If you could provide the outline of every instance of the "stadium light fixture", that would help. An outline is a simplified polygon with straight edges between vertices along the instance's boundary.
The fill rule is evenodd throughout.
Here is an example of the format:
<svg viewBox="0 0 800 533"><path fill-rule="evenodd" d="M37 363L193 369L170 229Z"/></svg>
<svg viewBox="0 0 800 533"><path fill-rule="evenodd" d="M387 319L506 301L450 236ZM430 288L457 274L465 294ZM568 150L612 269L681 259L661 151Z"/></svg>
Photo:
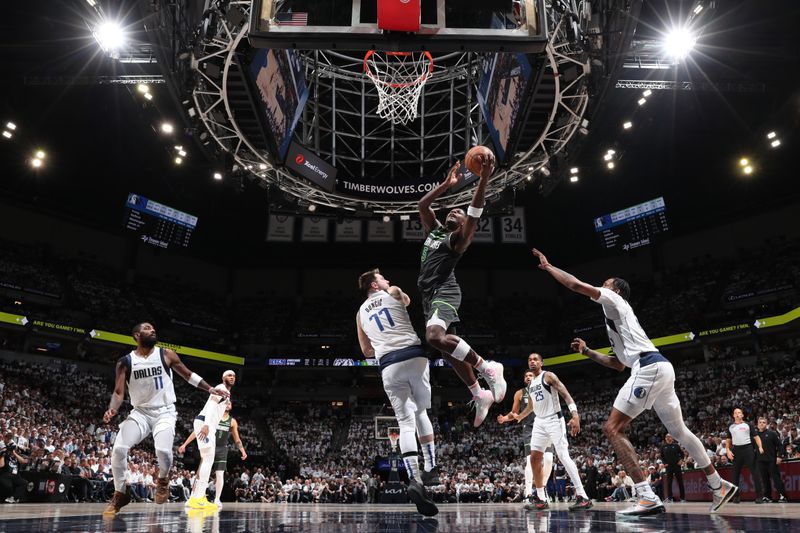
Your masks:
<svg viewBox="0 0 800 533"><path fill-rule="evenodd" d="M267 169L267 165L263 163L260 163L259 165L259 169L261 170L265 170Z"/></svg>
<svg viewBox="0 0 800 533"><path fill-rule="evenodd" d="M616 152L615 150L610 148L610 149L607 150L607 154L609 154L613 156Z"/></svg>
<svg viewBox="0 0 800 533"><path fill-rule="evenodd" d="M570 177L570 182L572 183L576 183L579 181L579 177L576 175L574 175Z"/></svg>
<svg viewBox="0 0 800 533"><path fill-rule="evenodd" d="M528 175L526 178L527 181L532 181L532 175Z"/></svg>
<svg viewBox="0 0 800 533"><path fill-rule="evenodd" d="M315 204L311 203L308 207L308 211L313 213L314 212L316 211L317 207Z"/></svg>
<svg viewBox="0 0 800 533"><path fill-rule="evenodd" d="M96 7L97 3L96 0L86 0L89 6L92 7Z"/></svg>
<svg viewBox="0 0 800 533"><path fill-rule="evenodd" d="M161 124L161 131L166 134L172 134L174 131L174 127L171 123L165 122Z"/></svg>
<svg viewBox="0 0 800 533"><path fill-rule="evenodd" d="M648 97L652 94L652 90L648 89L643 92L643 97Z"/></svg>
<svg viewBox="0 0 800 533"><path fill-rule="evenodd" d="M639 99L637 103L638 103L639 106L643 106L646 102L647 101L646 98L643 97Z"/></svg>
<svg viewBox="0 0 800 533"><path fill-rule="evenodd" d="M743 171L743 172L748 175L752 174L753 170L754 170L752 166L750 165L744 166Z"/></svg>
<svg viewBox="0 0 800 533"><path fill-rule="evenodd" d="M222 174L219 172L214 172L213 174L213 178L218 181L222 180L223 178Z"/></svg>
<svg viewBox="0 0 800 533"><path fill-rule="evenodd" d="M45 152L41 150L37 150L35 154L35 158L38 159L42 159L42 160L46 158L46 154Z"/></svg>
<svg viewBox="0 0 800 533"><path fill-rule="evenodd" d="M615 164L613 161L609 161L607 164L607 168L610 170L612 170L615 168Z"/></svg>
<svg viewBox="0 0 800 533"><path fill-rule="evenodd" d="M667 55L677 60L684 59L687 57L696 44L697 37L691 33L688 27L675 27L668 32L664 40L663 45L664 50Z"/></svg>
<svg viewBox="0 0 800 533"><path fill-rule="evenodd" d="M570 174L574 175L577 174L578 174L579 170L577 167L572 167L570 170Z"/></svg>
<svg viewBox="0 0 800 533"><path fill-rule="evenodd" d="M384 215L382 219L383 222L386 223L390 222L391 219L389 215Z"/></svg>
<svg viewBox="0 0 800 533"><path fill-rule="evenodd" d="M10 122L7 122L6 127L8 130L15 131L17 128L16 124L12 122L8 121Z"/></svg>
<svg viewBox="0 0 800 533"><path fill-rule="evenodd" d="M103 51L108 53L117 51L124 46L127 40L125 32L118 22L105 20L101 22L94 30L93 35L96 40Z"/></svg>
<svg viewBox="0 0 800 533"><path fill-rule="evenodd" d="M179 150L178 153L179 156L182 157L186 157L187 153L183 150Z"/></svg>
<svg viewBox="0 0 800 533"><path fill-rule="evenodd" d="M43 160L38 158L35 158L31 159L30 164L35 168L41 168L43 164Z"/></svg>
<svg viewBox="0 0 800 533"><path fill-rule="evenodd" d="M174 163L177 165L181 165L183 161L182 157L177 157L174 159Z"/></svg>
<svg viewBox="0 0 800 533"><path fill-rule="evenodd" d="M777 135L775 131L770 131L767 135L767 139L774 139L776 136ZM9 129L11 129L10 127Z"/></svg>
<svg viewBox="0 0 800 533"><path fill-rule="evenodd" d="M146 100L151 101L153 98L153 94L148 92L143 95Z"/></svg>
<svg viewBox="0 0 800 533"><path fill-rule="evenodd" d="M781 141L779 139L775 139L770 143L771 147L776 148L780 146L781 145Z"/></svg>
<svg viewBox="0 0 800 533"><path fill-rule="evenodd" d="M697 4L693 10L693 12L695 15L699 15L699 14L704 8L705 7L701 4Z"/></svg>
<svg viewBox="0 0 800 533"><path fill-rule="evenodd" d="M632 124L633 125L631 121L627 121L623 123L623 129L627 130L632 128Z"/></svg>
<svg viewBox="0 0 800 533"><path fill-rule="evenodd" d="M150 90L148 85L143 83L141 83L137 85L137 89L139 93L144 94L145 94L149 93L149 89Z"/></svg>
<svg viewBox="0 0 800 533"><path fill-rule="evenodd" d="M743 167L749 165L749 160L746 158L741 158L739 161L739 165Z"/></svg>
<svg viewBox="0 0 800 533"><path fill-rule="evenodd" d="M606 161L611 161L611 160L613 157L614 156L610 153L608 153L604 155L603 159Z"/></svg>
<svg viewBox="0 0 800 533"><path fill-rule="evenodd" d="M2 134L4 138L9 139L10 139L14 136L13 135L10 131L6 130L4 130Z"/></svg>
<svg viewBox="0 0 800 533"><path fill-rule="evenodd" d="M542 166L539 170L543 176L544 175L546 177L550 176L551 172L548 166L544 165L546 166Z"/></svg>

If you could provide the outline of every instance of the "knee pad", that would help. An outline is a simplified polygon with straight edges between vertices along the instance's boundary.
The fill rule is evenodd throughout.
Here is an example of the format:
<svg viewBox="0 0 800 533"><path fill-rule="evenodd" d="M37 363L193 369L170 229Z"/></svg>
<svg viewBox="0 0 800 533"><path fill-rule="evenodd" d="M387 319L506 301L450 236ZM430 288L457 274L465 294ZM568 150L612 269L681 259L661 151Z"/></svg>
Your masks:
<svg viewBox="0 0 800 533"><path fill-rule="evenodd" d="M468 343L462 339L460 339L458 344L451 355L454 358L460 361L464 361L467 356L470 352L472 350Z"/></svg>

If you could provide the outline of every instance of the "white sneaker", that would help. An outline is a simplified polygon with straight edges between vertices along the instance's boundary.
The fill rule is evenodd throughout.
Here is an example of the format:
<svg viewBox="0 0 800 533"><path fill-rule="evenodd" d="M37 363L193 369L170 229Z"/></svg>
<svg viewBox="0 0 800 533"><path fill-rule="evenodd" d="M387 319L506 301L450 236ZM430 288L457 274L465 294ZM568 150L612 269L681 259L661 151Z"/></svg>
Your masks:
<svg viewBox="0 0 800 533"><path fill-rule="evenodd" d="M5 502L8 503L17 503L17 499L16 501L13 496L5 499Z"/></svg>
<svg viewBox="0 0 800 533"><path fill-rule="evenodd" d="M497 362L486 362L486 369L481 374L489 386L493 396L494 402L498 403L503 401L507 389L507 385L503 374L504 368L502 364Z"/></svg>
<svg viewBox="0 0 800 533"><path fill-rule="evenodd" d="M713 497L713 502L709 512L714 513L720 509L734 497L738 491L738 487L735 485L723 479L721 482L721 486L716 490L712 489Z"/></svg>
<svg viewBox="0 0 800 533"><path fill-rule="evenodd" d="M665 507L659 497L655 495L642 495L638 496L634 505L626 509L617 511L616 514L619 517L634 517L654 515L666 512Z"/></svg>
<svg viewBox="0 0 800 533"><path fill-rule="evenodd" d="M217 506L220 511L223 507L223 505L221 501L216 500L212 503Z"/></svg>
<svg viewBox="0 0 800 533"><path fill-rule="evenodd" d="M494 398L491 392L485 389L481 389L480 393L476 396L474 396L470 403L474 404L476 412L474 422L474 427L479 427L485 419L491 406L494 402Z"/></svg>

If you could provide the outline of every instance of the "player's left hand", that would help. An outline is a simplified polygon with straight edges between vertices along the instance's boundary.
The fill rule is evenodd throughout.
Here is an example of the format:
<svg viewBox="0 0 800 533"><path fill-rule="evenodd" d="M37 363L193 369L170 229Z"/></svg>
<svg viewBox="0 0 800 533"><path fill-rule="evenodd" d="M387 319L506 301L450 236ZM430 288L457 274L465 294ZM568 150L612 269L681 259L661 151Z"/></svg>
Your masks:
<svg viewBox="0 0 800 533"><path fill-rule="evenodd" d="M198 440L203 439L205 439L208 435L209 431L209 427L208 425L204 425L199 432L198 431L197 438Z"/></svg>
<svg viewBox="0 0 800 533"><path fill-rule="evenodd" d="M480 177L482 180L486 180L494 173L496 161L494 155L490 153L485 155L480 155L481 170L480 171Z"/></svg>
<svg viewBox="0 0 800 533"><path fill-rule="evenodd" d="M545 270L550 264L544 254L535 248L533 248L532 251L533 255L539 260L539 265L538 265L540 269Z"/></svg>
<svg viewBox="0 0 800 533"><path fill-rule="evenodd" d="M246 460L248 456L247 453L243 450L241 450L241 460Z"/></svg>
<svg viewBox="0 0 800 533"><path fill-rule="evenodd" d="M110 408L104 413L103 418L104 423L109 423L117 413L118 412L114 409Z"/></svg>
<svg viewBox="0 0 800 533"><path fill-rule="evenodd" d="M216 395L226 399L231 397L231 396L230 392L226 389L222 388L211 388L209 391L210 394Z"/></svg>
<svg viewBox="0 0 800 533"><path fill-rule="evenodd" d="M763 455L764 453L764 451L763 447L759 447L759 453Z"/></svg>
<svg viewBox="0 0 800 533"><path fill-rule="evenodd" d="M576 412L572 417L567 424L570 428L570 433L572 437L577 436L580 431L580 417Z"/></svg>
<svg viewBox="0 0 800 533"><path fill-rule="evenodd" d="M511 419L510 418L503 415L498 415L497 417L497 421L499 424L503 424L509 421Z"/></svg>
<svg viewBox="0 0 800 533"><path fill-rule="evenodd" d="M448 174L447 178L445 182L448 188L452 187L457 184L459 180L463 177L463 173L460 172L461 162L457 161L450 170Z"/></svg>

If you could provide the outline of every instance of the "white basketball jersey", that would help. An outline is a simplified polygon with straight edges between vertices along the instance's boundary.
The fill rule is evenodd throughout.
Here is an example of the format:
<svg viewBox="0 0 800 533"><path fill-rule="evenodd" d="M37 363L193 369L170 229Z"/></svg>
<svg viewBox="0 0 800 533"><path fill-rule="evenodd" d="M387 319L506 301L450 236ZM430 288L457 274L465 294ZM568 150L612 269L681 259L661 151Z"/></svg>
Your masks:
<svg viewBox="0 0 800 533"><path fill-rule="evenodd" d="M599 288L600 294L596 302L601 304L606 318L607 333L614 353L619 361L631 368L638 363L641 353L648 352L657 352L656 348L647 336L628 302L618 294L606 288Z"/></svg>
<svg viewBox="0 0 800 533"><path fill-rule="evenodd" d="M214 394L212 390L203 409L200 414L204 417L205 425L209 425L209 434L213 434L217 430L219 422L225 413L228 402L226 398ZM222 383L213 388L215 389L227 390L226 386Z"/></svg>
<svg viewBox="0 0 800 533"><path fill-rule="evenodd" d="M376 291L369 296L361 306L359 313L359 318L362 329L369 339L375 351L375 356L379 361L382 356L397 350L422 344L413 327L406 308L402 303L384 291Z"/></svg>
<svg viewBox="0 0 800 533"><path fill-rule="evenodd" d="M133 351L127 356L130 370L128 378L128 387L131 403L136 408L159 408L174 404L176 400L172 377L172 370L166 364L160 347L155 347L149 356L145 357L138 355Z"/></svg>
<svg viewBox="0 0 800 533"><path fill-rule="evenodd" d="M557 390L543 382L546 371L542 371L539 375L533 378L528 388L530 399L533 403L533 411L536 417L546 417L558 413L561 409L559 396Z"/></svg>

